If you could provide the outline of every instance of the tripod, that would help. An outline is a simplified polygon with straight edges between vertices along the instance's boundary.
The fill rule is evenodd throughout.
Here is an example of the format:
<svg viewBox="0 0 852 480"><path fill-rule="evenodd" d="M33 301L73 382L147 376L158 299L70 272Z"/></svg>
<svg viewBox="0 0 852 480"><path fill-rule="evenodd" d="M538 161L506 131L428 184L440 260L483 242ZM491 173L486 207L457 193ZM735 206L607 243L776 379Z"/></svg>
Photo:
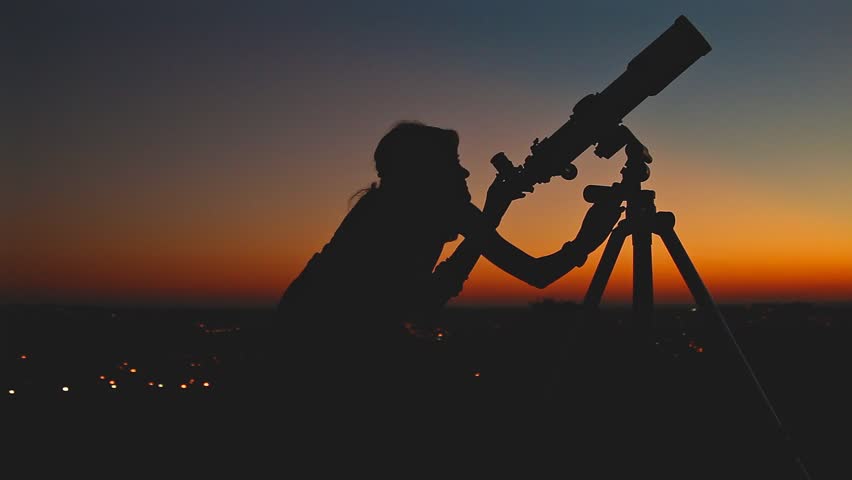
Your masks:
<svg viewBox="0 0 852 480"><path fill-rule="evenodd" d="M675 217L672 212L657 212L655 204L655 191L642 189L642 183L650 177L649 165L653 160L647 149L624 125L620 125L615 135L619 137L614 146L623 144L628 159L621 171L622 181L609 186L589 185L584 190L584 198L587 202L594 203L605 199L626 201L626 216L611 232L584 298L583 304L586 309L595 310L599 307L602 296L627 236L631 236L633 248L633 288L632 305L635 328L648 331L654 327L654 306L651 244L654 233L661 238L700 310L712 316L723 328L724 333L736 351L769 412L783 440L788 453L795 461L803 478L810 479L803 463L792 447L792 439L786 431L772 404L737 342L727 322L703 282L674 229Z"/></svg>
<svg viewBox="0 0 852 480"><path fill-rule="evenodd" d="M609 186L589 185L584 191L584 198L592 204L606 197L613 197L626 202L626 218L619 223L610 235L583 302L586 307L598 307L610 276L627 236L632 236L633 252L633 312L637 323L644 327L652 327L654 312L652 262L652 234L658 235L662 240L699 307L712 312L718 309L674 230L675 218L672 212L658 212L654 203L655 191L643 190L641 183L649 178L650 170L647 165L653 160L647 149L623 126L624 135L629 135L625 148L627 159L625 166L621 171L623 181Z"/></svg>

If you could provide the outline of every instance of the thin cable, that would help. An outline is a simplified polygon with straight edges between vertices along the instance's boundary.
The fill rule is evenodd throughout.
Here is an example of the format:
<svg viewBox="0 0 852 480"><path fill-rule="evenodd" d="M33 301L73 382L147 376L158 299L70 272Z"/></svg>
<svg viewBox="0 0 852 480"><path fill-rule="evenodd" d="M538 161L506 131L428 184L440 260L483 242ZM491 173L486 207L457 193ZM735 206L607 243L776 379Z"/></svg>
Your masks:
<svg viewBox="0 0 852 480"><path fill-rule="evenodd" d="M770 412L784 438L792 448L792 439L785 429L781 420L768 396L738 343L733 333L717 305L710 299L710 305L714 314L722 325L731 342L734 346L738 355L744 364L750 376L758 390L762 398L764 403ZM811 478L801 458L797 452L793 451L794 459L805 479L810 480Z"/></svg>

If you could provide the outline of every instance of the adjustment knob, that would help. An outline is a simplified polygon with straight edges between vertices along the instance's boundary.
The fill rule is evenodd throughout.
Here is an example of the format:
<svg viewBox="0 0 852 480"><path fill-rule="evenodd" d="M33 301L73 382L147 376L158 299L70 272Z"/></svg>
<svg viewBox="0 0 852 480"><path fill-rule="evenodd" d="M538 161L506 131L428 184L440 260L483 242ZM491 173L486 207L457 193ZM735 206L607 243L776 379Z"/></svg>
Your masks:
<svg viewBox="0 0 852 480"><path fill-rule="evenodd" d="M652 163L653 159L648 150L643 144L636 142L630 142L625 147L625 152L630 159L640 159L642 162L647 164Z"/></svg>
<svg viewBox="0 0 852 480"><path fill-rule="evenodd" d="M561 171L560 176L566 180L572 180L576 177L578 173L578 169L573 164L569 164L564 167L562 173Z"/></svg>

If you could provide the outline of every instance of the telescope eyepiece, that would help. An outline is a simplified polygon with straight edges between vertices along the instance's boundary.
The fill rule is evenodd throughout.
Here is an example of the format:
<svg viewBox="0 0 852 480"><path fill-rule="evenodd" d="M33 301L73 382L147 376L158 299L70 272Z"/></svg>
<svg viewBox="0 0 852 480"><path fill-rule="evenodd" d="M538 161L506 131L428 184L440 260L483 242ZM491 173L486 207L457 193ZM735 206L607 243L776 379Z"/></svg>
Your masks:
<svg viewBox="0 0 852 480"><path fill-rule="evenodd" d="M499 152L493 156L490 162L495 168L499 174L509 175L515 168L513 164L503 152Z"/></svg>

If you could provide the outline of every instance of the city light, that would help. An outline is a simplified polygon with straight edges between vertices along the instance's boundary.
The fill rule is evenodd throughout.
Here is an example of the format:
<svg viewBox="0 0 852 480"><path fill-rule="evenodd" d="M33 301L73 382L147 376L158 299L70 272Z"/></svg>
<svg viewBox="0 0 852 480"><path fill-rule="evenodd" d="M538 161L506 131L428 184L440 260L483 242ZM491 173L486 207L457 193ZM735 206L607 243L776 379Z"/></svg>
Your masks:
<svg viewBox="0 0 852 480"><path fill-rule="evenodd" d="M202 354L188 349L162 361L162 351L149 358L132 356L134 367L129 367L131 361L104 355L104 364L93 367L93 372L84 376L92 382L108 384L110 389L117 390L119 379L122 383L122 395L154 394L151 390L161 390L157 395L164 395L176 391L188 392L179 395L191 395L199 389L204 390L204 395L225 394L234 389L229 377L222 376L242 368L250 374L253 367L263 368L270 358L262 356L246 359L235 354L230 356L208 352ZM40 362L45 356L40 352L20 347L11 357L17 376L12 379L16 385L24 385L24 393L7 387L7 394L25 399L34 393L55 392L57 387L51 373L42 376L43 371L53 371L63 360ZM703 338L687 324L690 315L672 316L672 325L676 327L653 340L654 352L664 350L672 361L686 361L693 358L701 362L705 350ZM476 362L455 365L462 377L472 385L482 383L482 370L470 368L474 365L482 367L489 371L488 385L503 382L505 377L501 375L500 368L492 368L487 359L476 358ZM432 327L418 330L419 338L435 341L448 341L463 348L467 336L459 331L442 327ZM503 339L516 338L510 328L510 322L495 323L486 334L491 335L501 335ZM64 397L70 400L80 395L105 394L101 388L91 392L72 378L66 378L75 383L74 394ZM757 319L765 310L750 310L747 316L740 320L741 325L754 319L754 326L760 323ZM67 393L71 391L70 384L59 383L59 391ZM155 377L165 378L172 385L167 389ZM445 347L438 345L436 351L448 352ZM30 357L24 350L32 351L37 357ZM97 369L107 373L93 374ZM43 388L39 381L49 383ZM212 383L217 383L217 389L212 389ZM234 353L224 349L223 353ZM137 375L141 371L146 375Z"/></svg>

